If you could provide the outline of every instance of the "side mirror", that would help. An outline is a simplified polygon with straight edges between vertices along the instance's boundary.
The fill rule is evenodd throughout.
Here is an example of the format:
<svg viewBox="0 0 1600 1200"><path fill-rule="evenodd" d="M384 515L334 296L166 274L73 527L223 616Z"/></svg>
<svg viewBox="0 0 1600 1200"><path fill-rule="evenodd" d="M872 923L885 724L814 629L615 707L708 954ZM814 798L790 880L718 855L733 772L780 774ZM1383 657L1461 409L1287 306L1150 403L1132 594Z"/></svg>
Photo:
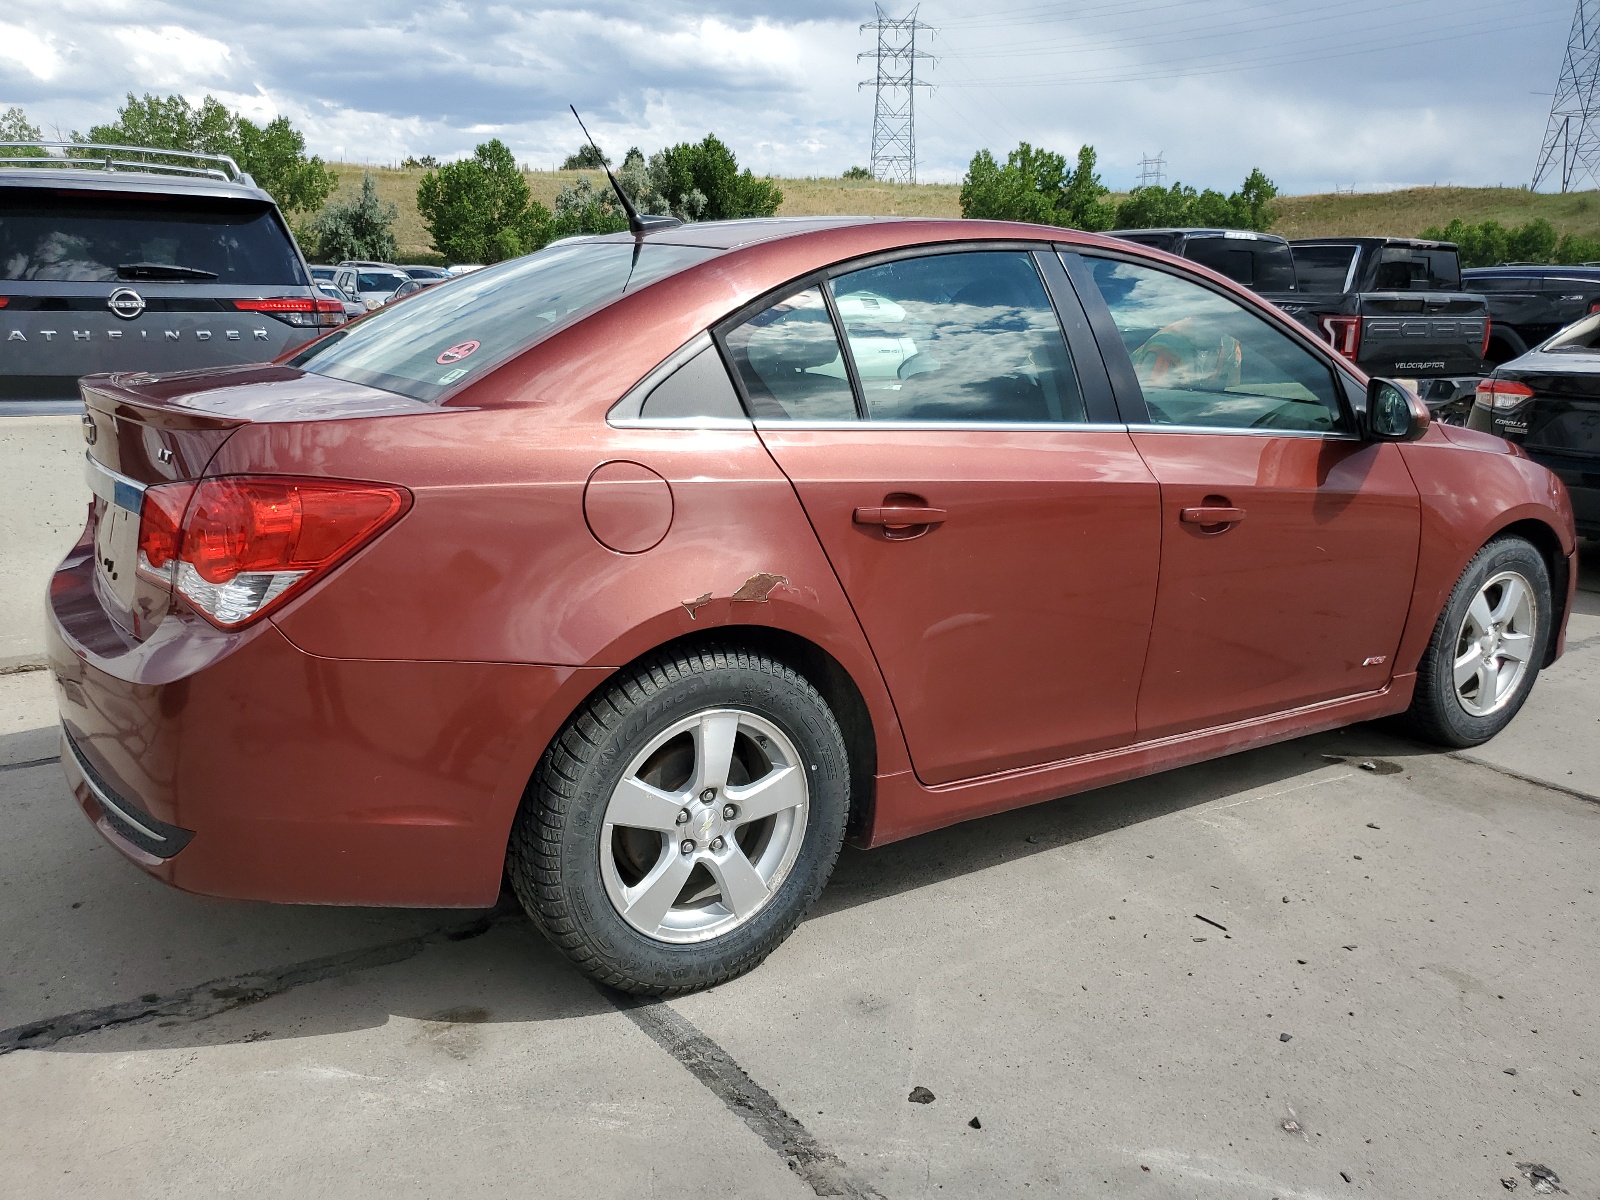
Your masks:
<svg viewBox="0 0 1600 1200"><path fill-rule="evenodd" d="M1366 408L1362 421L1362 435L1370 441L1404 442L1417 440L1423 436L1431 423L1431 415L1426 405L1418 396L1402 385L1387 379L1375 378L1368 383Z"/></svg>

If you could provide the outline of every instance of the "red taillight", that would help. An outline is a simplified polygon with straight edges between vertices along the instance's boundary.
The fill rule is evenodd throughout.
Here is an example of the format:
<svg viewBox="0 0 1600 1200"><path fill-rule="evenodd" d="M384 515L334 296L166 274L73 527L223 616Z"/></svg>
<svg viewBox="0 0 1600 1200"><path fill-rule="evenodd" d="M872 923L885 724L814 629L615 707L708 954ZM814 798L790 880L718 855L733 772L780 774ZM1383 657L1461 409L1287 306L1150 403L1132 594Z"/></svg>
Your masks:
<svg viewBox="0 0 1600 1200"><path fill-rule="evenodd" d="M9 297L0 297L0 308L5 308L9 303Z"/></svg>
<svg viewBox="0 0 1600 1200"><path fill-rule="evenodd" d="M185 511L195 486L186 482L146 488L142 503L138 543L139 567L147 572L158 572L165 578L167 565L178 555Z"/></svg>
<svg viewBox="0 0 1600 1200"><path fill-rule="evenodd" d="M1517 408L1534 398L1535 392L1527 385L1511 380L1490 378L1478 382L1475 394L1475 407L1503 412Z"/></svg>
<svg viewBox="0 0 1600 1200"><path fill-rule="evenodd" d="M1321 320L1321 325L1328 340L1338 353L1353 361L1357 359L1359 355L1361 337L1361 318L1357 316L1323 316Z"/></svg>
<svg viewBox="0 0 1600 1200"><path fill-rule="evenodd" d="M409 493L398 487L356 482L264 476L216 478L193 484L160 485L145 492L139 543L149 570L157 571L214 624L233 629L254 620L302 589L395 521L409 505Z"/></svg>
<svg viewBox="0 0 1600 1200"><path fill-rule="evenodd" d="M1484 332L1482 344L1480 351L1480 358L1486 358L1488 354L1492 330L1492 320L1485 319Z"/></svg>
<svg viewBox="0 0 1600 1200"><path fill-rule="evenodd" d="M1588 309L1588 314L1592 315L1600 311L1600 299L1596 299L1589 304Z"/></svg>
<svg viewBox="0 0 1600 1200"><path fill-rule="evenodd" d="M345 323L344 310L340 301L329 298L295 297L279 297L275 298L239 299L231 301L237 311L265 313L296 326L335 326Z"/></svg>

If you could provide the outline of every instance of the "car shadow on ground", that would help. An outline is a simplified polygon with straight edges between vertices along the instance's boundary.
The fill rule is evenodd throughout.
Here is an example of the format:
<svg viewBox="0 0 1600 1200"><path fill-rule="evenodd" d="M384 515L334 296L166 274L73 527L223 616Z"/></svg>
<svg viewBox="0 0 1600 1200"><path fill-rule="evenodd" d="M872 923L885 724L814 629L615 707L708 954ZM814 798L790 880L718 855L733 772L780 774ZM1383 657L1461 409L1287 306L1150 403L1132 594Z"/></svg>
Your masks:
<svg viewBox="0 0 1600 1200"><path fill-rule="evenodd" d="M103 1009L78 1011L0 1033L0 1049L26 1047L73 1053L123 1052L321 1036L384 1026L398 1019L417 1022L417 1037L449 1040L455 1026L566 1020L615 1013L618 997L586 981L531 925L507 893L491 913L440 911L429 927L385 942L318 957L312 951L319 914L334 922L349 911L257 906L262 922L291 911L298 919L275 943L289 950L283 961L216 978L172 979L169 986L137 996L105 995ZM1227 798L1291 791L1303 777L1332 765L1327 755L1399 765L1406 758L1437 753L1370 725L1321 734L977 820L870 851L847 847L811 917L833 914ZM102 857L92 865L75 856L60 869L121 872L113 890L137 905L152 884L131 865ZM208 936L207 913L243 903L183 896L196 910L196 923L185 928L182 905L163 914L174 940ZM77 923L73 937L88 942L121 937L119 905L112 903L105 919ZM65 795L60 797L62 820L82 820ZM28 921L25 897L5 920ZM296 928L309 952L295 957ZM31 965L42 973L60 968L41 960ZM26 977L11 981L19 993L32 984Z"/></svg>

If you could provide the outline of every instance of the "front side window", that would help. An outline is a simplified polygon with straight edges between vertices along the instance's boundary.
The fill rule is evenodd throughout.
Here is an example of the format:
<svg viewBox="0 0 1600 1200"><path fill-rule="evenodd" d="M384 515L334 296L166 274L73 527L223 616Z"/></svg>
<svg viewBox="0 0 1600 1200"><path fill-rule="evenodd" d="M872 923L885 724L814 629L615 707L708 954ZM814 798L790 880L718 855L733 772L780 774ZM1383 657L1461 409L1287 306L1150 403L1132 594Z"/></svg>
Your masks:
<svg viewBox="0 0 1600 1200"><path fill-rule="evenodd" d="M1341 432L1346 426L1330 368L1307 349L1240 304L1194 282L1143 265L1084 256L1130 356L1152 424L1313 432Z"/></svg>
<svg viewBox="0 0 1600 1200"><path fill-rule="evenodd" d="M1085 422L1085 407L1062 331L1031 255L1025 251L980 251L903 259L838 276L829 282L861 384L870 420L958 421L1012 423Z"/></svg>
<svg viewBox="0 0 1600 1200"><path fill-rule="evenodd" d="M315 343L290 362L303 370L434 402L547 337L558 328L629 293L715 255L716 250L647 243L574 241L552 245L537 253L488 268L408 298L404 304L381 309Z"/></svg>
<svg viewBox="0 0 1600 1200"><path fill-rule="evenodd" d="M730 358L742 381L754 418L825 421L852 420L857 416L852 390L834 327L820 289L813 287L788 297L728 332L726 340Z"/></svg>

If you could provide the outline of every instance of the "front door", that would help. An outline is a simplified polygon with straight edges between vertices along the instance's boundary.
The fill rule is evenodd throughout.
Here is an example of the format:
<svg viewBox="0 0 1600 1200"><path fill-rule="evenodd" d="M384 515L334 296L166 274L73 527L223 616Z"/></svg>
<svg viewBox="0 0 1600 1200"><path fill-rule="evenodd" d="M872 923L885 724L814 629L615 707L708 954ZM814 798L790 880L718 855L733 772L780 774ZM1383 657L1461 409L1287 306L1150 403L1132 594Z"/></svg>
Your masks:
<svg viewBox="0 0 1600 1200"><path fill-rule="evenodd" d="M1045 762L1132 742L1159 560L1159 499L1156 485L1125 430L1089 420L1110 394L1079 310L1062 313L1096 362L1075 364L1033 253L1019 249L917 255L834 276L728 331L724 341L765 444L793 484L854 608L888 685L919 779L934 785ZM835 320L846 330L848 354L840 353Z"/></svg>
<svg viewBox="0 0 1600 1200"><path fill-rule="evenodd" d="M1317 354L1221 290L1158 268L1112 258L1085 256L1075 276L1104 300L1113 329L1102 333L1108 356L1127 355L1113 370L1137 450L1162 487L1162 560L1153 629L1138 709L1139 737L1145 740L1379 689L1388 683L1413 588L1420 524L1418 496L1396 445L1364 443L1356 436L1338 376Z"/></svg>

